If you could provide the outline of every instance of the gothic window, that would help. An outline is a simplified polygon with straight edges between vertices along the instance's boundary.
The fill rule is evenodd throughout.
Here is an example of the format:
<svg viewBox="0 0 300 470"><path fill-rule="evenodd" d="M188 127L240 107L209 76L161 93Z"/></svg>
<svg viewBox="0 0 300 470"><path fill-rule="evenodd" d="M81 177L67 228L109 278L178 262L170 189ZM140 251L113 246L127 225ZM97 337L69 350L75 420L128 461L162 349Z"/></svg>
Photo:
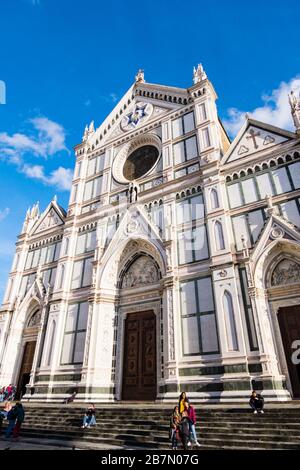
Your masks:
<svg viewBox="0 0 300 470"><path fill-rule="evenodd" d="M96 244L96 230L91 230L93 231L84 232L78 235L76 246L76 255L79 254L95 250Z"/></svg>
<svg viewBox="0 0 300 470"><path fill-rule="evenodd" d="M64 255L67 255L68 254L69 244L69 238L65 238L64 251Z"/></svg>
<svg viewBox="0 0 300 470"><path fill-rule="evenodd" d="M203 148L206 148L211 146L211 140L209 130L209 128L206 128L202 130L202 136Z"/></svg>
<svg viewBox="0 0 300 470"><path fill-rule="evenodd" d="M254 168L257 174L250 178L246 178L245 173L238 182L233 184L231 182L227 185L227 189L230 207L233 208L265 198L269 195L277 195L297 189L300 187L300 163L296 162L276 168L269 168L264 164L261 172L259 167Z"/></svg>
<svg viewBox="0 0 300 470"><path fill-rule="evenodd" d="M251 301L248 291L248 281L245 267L239 270L240 276L244 306L247 328L249 340L250 348L251 352L252 351L258 350L258 343L255 324L254 319Z"/></svg>
<svg viewBox="0 0 300 470"><path fill-rule="evenodd" d="M300 162L297 162L292 164L288 166L291 175L294 187L296 189L300 188Z"/></svg>
<svg viewBox="0 0 300 470"><path fill-rule="evenodd" d="M247 204L255 201L258 200L257 190L256 187L254 178L247 178L241 182L245 203Z"/></svg>
<svg viewBox="0 0 300 470"><path fill-rule="evenodd" d="M266 172L256 176L256 178L259 190L260 195L260 199L262 199L266 197L267 196L272 195L274 194L274 190L272 184L271 177L270 173Z"/></svg>
<svg viewBox="0 0 300 470"><path fill-rule="evenodd" d="M291 200L287 202L280 204L281 212L283 217L290 222L299 227L300 227L300 205L299 200L294 199L296 200Z"/></svg>
<svg viewBox="0 0 300 470"><path fill-rule="evenodd" d="M61 365L74 364L82 364L84 355L85 340L88 314L88 302L83 302L69 305L66 319L65 330L62 352L61 361Z"/></svg>
<svg viewBox="0 0 300 470"><path fill-rule="evenodd" d="M32 285L36 277L36 273L35 273L25 276L22 277L21 285L19 291L20 298L22 299L26 294Z"/></svg>
<svg viewBox="0 0 300 470"><path fill-rule="evenodd" d="M223 308L225 320L226 335L227 339L227 343L228 351L238 351L238 345L235 320L233 305L232 297L230 293L226 290L223 295Z"/></svg>
<svg viewBox="0 0 300 470"><path fill-rule="evenodd" d="M43 265L58 260L60 253L61 242L59 242L30 251L28 253L25 265L25 269L35 268L39 265Z"/></svg>
<svg viewBox="0 0 300 470"><path fill-rule="evenodd" d="M173 145L174 163L174 165L176 165L197 157L198 154L196 138L195 136L194 136L187 139L181 141Z"/></svg>
<svg viewBox="0 0 300 470"><path fill-rule="evenodd" d="M272 170L272 174L277 194L279 194L290 191L292 189L291 186L290 180L289 180L287 172L286 167L283 167Z"/></svg>
<svg viewBox="0 0 300 470"><path fill-rule="evenodd" d="M173 138L176 138L194 130L195 126L194 120L194 116L193 112L191 112L186 114L182 117L177 118L172 121L172 130Z"/></svg>
<svg viewBox="0 0 300 470"><path fill-rule="evenodd" d="M47 288L48 284L49 285L52 287L54 287L56 275L57 268L52 268L42 272L43 276L42 278L44 286Z"/></svg>
<svg viewBox="0 0 300 470"><path fill-rule="evenodd" d="M213 188L210 193L210 197L211 207L213 209L215 209L219 207L218 193L216 189Z"/></svg>
<svg viewBox="0 0 300 470"><path fill-rule="evenodd" d="M215 224L215 235L216 249L219 250L223 250L225 249L225 245L223 231L222 225L220 221L216 221Z"/></svg>
<svg viewBox="0 0 300 470"><path fill-rule="evenodd" d="M199 112L200 122L202 122L206 120L207 120L207 113L205 103L203 103L199 105Z"/></svg>
<svg viewBox="0 0 300 470"><path fill-rule="evenodd" d="M247 246L250 247L256 242L263 227L265 218L264 211L262 210L256 210L248 213L237 216L232 217L233 230L235 238L237 250L242 250L243 246L242 241L242 237L243 237Z"/></svg>
<svg viewBox="0 0 300 470"><path fill-rule="evenodd" d="M138 148L131 153L128 157L123 167L123 175L128 181L132 181L141 177L148 173L157 161L159 156L159 151L156 146L152 145L145 145Z"/></svg>
<svg viewBox="0 0 300 470"><path fill-rule="evenodd" d="M72 277L71 289L75 289L83 287L90 286L91 285L92 277L92 267L93 257L89 257L91 258L86 258L82 260L74 262Z"/></svg>
<svg viewBox="0 0 300 470"><path fill-rule="evenodd" d="M101 176L88 181L85 185L83 201L86 201L100 196L102 187L103 177Z"/></svg>
<svg viewBox="0 0 300 470"><path fill-rule="evenodd" d="M185 199L181 201L177 202L176 207L177 223L182 224L194 221L200 219L204 218L204 208L203 197L200 193L198 195Z"/></svg>
<svg viewBox="0 0 300 470"><path fill-rule="evenodd" d="M192 280L181 283L180 288L181 310L182 335L183 355L213 354L218 352L219 348L213 296L211 278L206 277Z"/></svg>
<svg viewBox="0 0 300 470"><path fill-rule="evenodd" d="M240 206L243 204L242 196L239 183L235 183L227 186L227 189L230 207L233 208Z"/></svg>
<svg viewBox="0 0 300 470"><path fill-rule="evenodd" d="M207 238L206 228L205 224L188 229L184 229L178 233L178 256L180 265L202 260L208 258L209 256Z"/></svg>
<svg viewBox="0 0 300 470"><path fill-rule="evenodd" d="M59 286L57 287L60 289L62 289L63 285L64 277L65 270L65 266L63 265L61 265L60 272Z"/></svg>
<svg viewBox="0 0 300 470"><path fill-rule="evenodd" d="M71 204L72 203L76 202L77 198L78 189L78 185L76 184L77 185L73 185L72 192L70 200Z"/></svg>
<svg viewBox="0 0 300 470"><path fill-rule="evenodd" d="M56 324L55 320L53 320L51 326L50 340L48 348L47 366L50 366L51 364L53 352L54 345L54 341L56 328Z"/></svg>

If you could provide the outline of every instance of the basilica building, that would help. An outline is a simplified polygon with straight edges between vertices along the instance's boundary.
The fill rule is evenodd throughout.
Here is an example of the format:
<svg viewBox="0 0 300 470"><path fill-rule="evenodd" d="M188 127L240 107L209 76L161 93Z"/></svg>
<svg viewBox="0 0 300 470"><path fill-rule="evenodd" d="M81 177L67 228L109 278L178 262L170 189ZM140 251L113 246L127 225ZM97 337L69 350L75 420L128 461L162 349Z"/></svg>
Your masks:
<svg viewBox="0 0 300 470"><path fill-rule="evenodd" d="M54 198L41 214L37 203L28 211L16 243L16 250L0 315L0 386L16 384L17 394L33 401L59 401L75 391L77 401L111 402L123 400L174 401L181 391L186 391L193 401L245 401L252 389L261 390L266 400L289 400L300 396L300 99L293 93L288 97L295 126L295 133L247 117L235 139L231 143L218 115L216 104L217 95L203 68L200 64L194 71L191 86L187 89L147 83L141 70L137 73L134 83L100 126L96 129L93 122L85 128L82 141L74 147L76 160L69 205L66 211Z"/></svg>

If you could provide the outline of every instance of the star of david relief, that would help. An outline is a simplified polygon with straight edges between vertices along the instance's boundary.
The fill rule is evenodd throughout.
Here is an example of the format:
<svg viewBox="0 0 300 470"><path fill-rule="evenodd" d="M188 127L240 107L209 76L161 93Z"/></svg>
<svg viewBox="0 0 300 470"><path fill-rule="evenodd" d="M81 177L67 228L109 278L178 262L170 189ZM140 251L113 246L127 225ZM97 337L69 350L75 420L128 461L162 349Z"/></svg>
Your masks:
<svg viewBox="0 0 300 470"><path fill-rule="evenodd" d="M127 131L131 129L134 129L143 122L147 119L149 118L153 111L153 107L150 103L146 103L138 102L140 103L136 103L135 107L126 115L124 117L121 122L121 128L123 131Z"/></svg>

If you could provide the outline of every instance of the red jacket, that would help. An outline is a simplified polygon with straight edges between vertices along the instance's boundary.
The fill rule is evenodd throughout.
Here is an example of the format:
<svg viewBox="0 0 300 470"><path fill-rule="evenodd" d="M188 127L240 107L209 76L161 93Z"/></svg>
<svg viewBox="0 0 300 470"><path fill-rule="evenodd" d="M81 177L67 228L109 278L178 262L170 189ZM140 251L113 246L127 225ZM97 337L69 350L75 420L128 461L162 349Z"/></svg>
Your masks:
<svg viewBox="0 0 300 470"><path fill-rule="evenodd" d="M194 407L190 405L188 409L188 414L189 420L190 420L192 424L196 424L196 415Z"/></svg>

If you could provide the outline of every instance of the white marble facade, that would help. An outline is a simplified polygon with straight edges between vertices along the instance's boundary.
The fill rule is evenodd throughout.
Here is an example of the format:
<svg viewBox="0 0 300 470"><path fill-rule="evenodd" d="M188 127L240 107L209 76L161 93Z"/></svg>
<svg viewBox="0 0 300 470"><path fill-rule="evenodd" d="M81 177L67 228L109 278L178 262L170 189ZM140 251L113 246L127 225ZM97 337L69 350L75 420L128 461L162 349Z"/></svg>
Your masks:
<svg viewBox="0 0 300 470"><path fill-rule="evenodd" d="M36 342L26 394L32 400L59 401L76 387L79 400L108 401L122 400L126 319L133 313L152 311L156 319L156 400L174 400L183 389L196 401L217 401L244 400L253 388L263 389L265 397L271 400L286 400L293 396L277 315L278 308L300 304L300 105L295 93L289 98L296 132L279 129L246 116L244 126L231 143L217 114L215 90L201 66L194 70L193 85L186 89L149 84L145 81L143 71L139 71L135 82L101 125L96 129L93 122L85 128L82 142L75 146L75 168L69 206L66 212L54 199L41 214L37 205L28 211L16 245L16 251L0 315L0 386L19 382L26 342Z"/></svg>

